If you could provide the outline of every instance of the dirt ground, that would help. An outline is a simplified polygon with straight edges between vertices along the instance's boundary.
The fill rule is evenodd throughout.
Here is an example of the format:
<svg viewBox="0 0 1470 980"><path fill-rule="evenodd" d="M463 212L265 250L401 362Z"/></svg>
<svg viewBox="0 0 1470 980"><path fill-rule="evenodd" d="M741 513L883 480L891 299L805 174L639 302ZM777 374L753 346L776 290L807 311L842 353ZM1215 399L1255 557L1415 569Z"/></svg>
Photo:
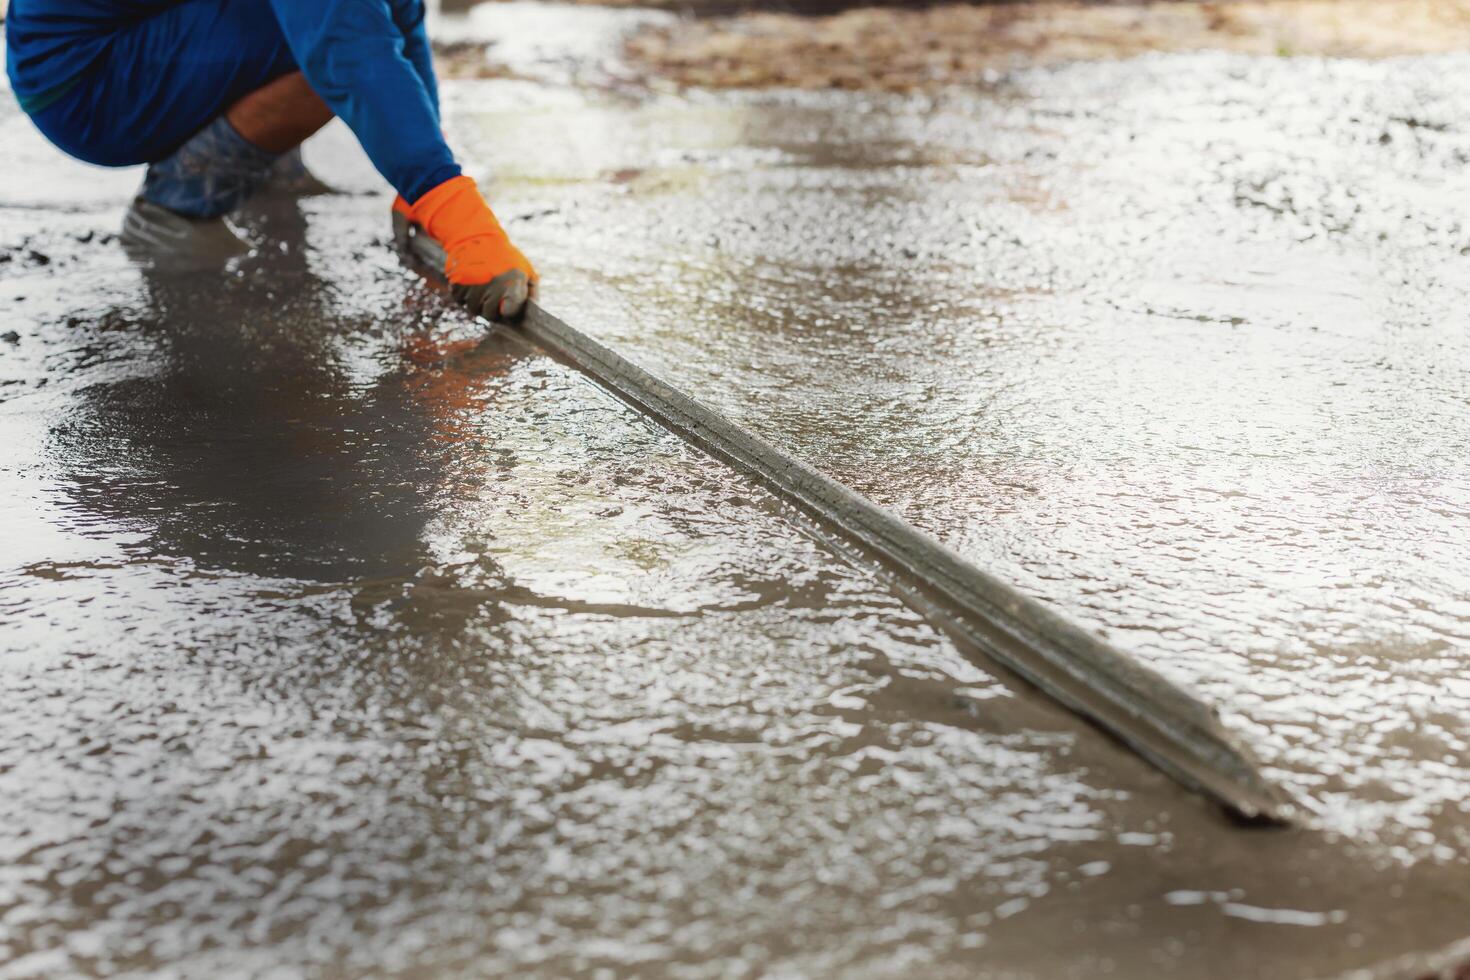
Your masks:
<svg viewBox="0 0 1470 980"><path fill-rule="evenodd" d="M1101 5L1070 2L1044 2L995 6L869 7L816 17L787 12L747 12L732 16L687 18L674 25L647 30L630 38L627 51L634 65L685 86L719 88L875 89L901 91L982 83L999 71L1064 62L1125 57L1153 51L1223 50L1281 56L1381 57L1470 49L1470 0L1250 0L1238 3L1124 3Z"/></svg>

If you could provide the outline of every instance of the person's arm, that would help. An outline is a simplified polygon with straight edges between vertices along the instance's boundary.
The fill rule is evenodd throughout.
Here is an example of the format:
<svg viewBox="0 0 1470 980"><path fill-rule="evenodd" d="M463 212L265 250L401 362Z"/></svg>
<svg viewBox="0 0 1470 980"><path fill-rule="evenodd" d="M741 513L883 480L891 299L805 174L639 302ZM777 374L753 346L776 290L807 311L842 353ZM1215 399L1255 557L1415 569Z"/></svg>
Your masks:
<svg viewBox="0 0 1470 980"><path fill-rule="evenodd" d="M426 30L426 6L423 0L391 0L394 4L393 15L395 22L403 33L406 42L405 55L414 67L426 89L438 117L439 103L437 80L433 67L431 47Z"/></svg>
<svg viewBox="0 0 1470 980"><path fill-rule="evenodd" d="M532 264L512 245L473 181L460 173L440 129L437 95L421 0L270 0L288 43L307 81L330 109L350 126L372 161L401 197L392 205L399 218L423 229L446 252L443 272L455 297L473 313L497 320L518 318L536 291L538 277Z"/></svg>
<svg viewBox="0 0 1470 980"><path fill-rule="evenodd" d="M443 138L421 2L400 0L270 0L296 62L317 94L352 130L377 169L404 199L413 202L462 172ZM405 30L395 17L412 20L417 5L417 20Z"/></svg>

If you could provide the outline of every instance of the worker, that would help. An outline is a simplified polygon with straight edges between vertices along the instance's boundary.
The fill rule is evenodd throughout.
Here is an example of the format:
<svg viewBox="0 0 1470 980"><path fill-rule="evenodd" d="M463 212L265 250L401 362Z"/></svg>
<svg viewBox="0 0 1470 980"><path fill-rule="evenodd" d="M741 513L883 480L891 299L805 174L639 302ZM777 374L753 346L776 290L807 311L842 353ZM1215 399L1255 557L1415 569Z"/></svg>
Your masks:
<svg viewBox="0 0 1470 980"><path fill-rule="evenodd" d="M392 209L444 247L444 273L456 298L474 313L498 320L515 319L535 292L538 274L505 233L472 179L462 174L442 134L423 0L10 0L5 24L8 74L21 107L47 139L71 156L102 166L148 165L143 185L124 222L124 239L162 249L189 250L226 238L239 243L221 218L274 182L305 179L297 147L336 115L352 130L374 165L397 193Z"/></svg>

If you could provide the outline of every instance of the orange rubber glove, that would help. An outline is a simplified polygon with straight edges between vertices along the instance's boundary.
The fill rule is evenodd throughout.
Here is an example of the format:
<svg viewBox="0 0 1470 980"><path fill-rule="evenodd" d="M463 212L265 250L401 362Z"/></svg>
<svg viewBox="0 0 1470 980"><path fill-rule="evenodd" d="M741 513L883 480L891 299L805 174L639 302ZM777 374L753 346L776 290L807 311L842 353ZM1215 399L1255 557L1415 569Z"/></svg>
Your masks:
<svg viewBox="0 0 1470 980"><path fill-rule="evenodd" d="M527 300L536 296L538 276L533 266L510 241L471 178L461 175L439 184L410 206L401 196L395 200L392 208L440 244L446 253L445 274L454 297L473 314L500 321L514 320L523 314Z"/></svg>

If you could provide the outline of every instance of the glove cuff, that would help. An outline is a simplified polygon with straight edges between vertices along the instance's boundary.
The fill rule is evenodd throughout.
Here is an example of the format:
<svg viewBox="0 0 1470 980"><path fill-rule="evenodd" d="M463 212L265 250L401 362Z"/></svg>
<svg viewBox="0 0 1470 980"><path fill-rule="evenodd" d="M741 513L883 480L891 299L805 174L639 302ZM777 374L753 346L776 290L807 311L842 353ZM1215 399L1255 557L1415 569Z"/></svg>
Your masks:
<svg viewBox="0 0 1470 980"><path fill-rule="evenodd" d="M450 250L460 243L474 237L485 236L506 237L498 221L480 193L473 179L460 175L443 182L422 196L412 206L409 213L412 220L420 225L432 237Z"/></svg>

